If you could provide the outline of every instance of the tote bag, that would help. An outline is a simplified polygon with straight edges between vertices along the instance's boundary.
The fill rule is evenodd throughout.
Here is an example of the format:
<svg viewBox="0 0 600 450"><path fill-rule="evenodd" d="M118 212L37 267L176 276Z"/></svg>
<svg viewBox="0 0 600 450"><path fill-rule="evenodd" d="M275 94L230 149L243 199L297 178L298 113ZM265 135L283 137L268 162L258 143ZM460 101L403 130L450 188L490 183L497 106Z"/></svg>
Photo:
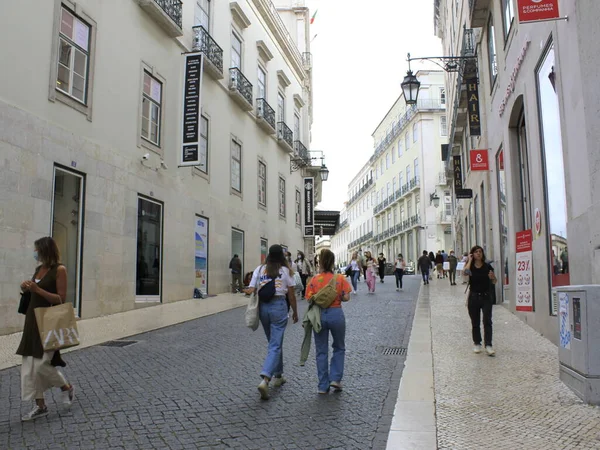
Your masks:
<svg viewBox="0 0 600 450"><path fill-rule="evenodd" d="M259 324L259 301L258 297L255 292L250 298L246 309L245 316L245 320L246 326L254 331L258 328Z"/></svg>
<svg viewBox="0 0 600 450"><path fill-rule="evenodd" d="M72 304L70 302L50 307L39 307L34 310L42 344L44 351L54 351L68 348L76 346L80 344L80 339L75 318L74 309Z"/></svg>

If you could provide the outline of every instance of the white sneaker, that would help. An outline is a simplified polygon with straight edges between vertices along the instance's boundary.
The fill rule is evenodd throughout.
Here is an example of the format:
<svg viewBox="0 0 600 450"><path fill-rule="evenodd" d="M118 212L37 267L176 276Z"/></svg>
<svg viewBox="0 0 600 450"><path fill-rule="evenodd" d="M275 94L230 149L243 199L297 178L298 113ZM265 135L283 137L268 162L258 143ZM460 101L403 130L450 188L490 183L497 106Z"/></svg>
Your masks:
<svg viewBox="0 0 600 450"><path fill-rule="evenodd" d="M357 291L355 290L352 291L353 294L357 294Z"/></svg>
<svg viewBox="0 0 600 450"><path fill-rule="evenodd" d="M260 394L262 400L269 400L268 383L264 378L258 386L258 390Z"/></svg>
<svg viewBox="0 0 600 450"><path fill-rule="evenodd" d="M278 377L274 377L273 380L273 386L276 387L280 387L284 384L285 384L287 380L282 376Z"/></svg>
<svg viewBox="0 0 600 450"><path fill-rule="evenodd" d="M477 354L481 353L482 351L482 346L480 345L475 345L473 349L473 352Z"/></svg>
<svg viewBox="0 0 600 450"><path fill-rule="evenodd" d="M62 402L67 405L71 405L72 403L75 398L75 390L73 385L71 385L69 389L65 391L61 391Z"/></svg>
<svg viewBox="0 0 600 450"><path fill-rule="evenodd" d="M486 346L485 349L488 356L495 356L495 352L492 346Z"/></svg>
<svg viewBox="0 0 600 450"><path fill-rule="evenodd" d="M399 292L401 290L398 288L396 288L396 292Z"/></svg>
<svg viewBox="0 0 600 450"><path fill-rule="evenodd" d="M36 405L27 415L23 416L21 420L24 421L31 421L37 419L37 418L47 416L49 412L47 407L41 408L40 407Z"/></svg>

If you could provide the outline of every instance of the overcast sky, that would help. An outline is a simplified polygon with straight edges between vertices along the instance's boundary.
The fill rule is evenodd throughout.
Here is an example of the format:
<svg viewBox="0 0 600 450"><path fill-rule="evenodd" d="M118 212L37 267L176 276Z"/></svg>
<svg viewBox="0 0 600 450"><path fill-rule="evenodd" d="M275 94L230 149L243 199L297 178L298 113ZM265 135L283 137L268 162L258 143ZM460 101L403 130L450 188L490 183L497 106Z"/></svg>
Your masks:
<svg viewBox="0 0 600 450"><path fill-rule="evenodd" d="M406 53L410 52L412 57L421 56L441 56L441 41L434 36L433 19L433 0L371 0L365 3L354 3L347 0L306 0L312 14L319 9L311 29L313 65L313 91L314 113L311 150L324 150L327 165L330 170L329 180L324 184L323 201L319 204L318 209L340 210L347 197L347 185L374 152L372 133L401 92L400 84L407 71ZM412 63L412 71L432 67L423 63Z"/></svg>

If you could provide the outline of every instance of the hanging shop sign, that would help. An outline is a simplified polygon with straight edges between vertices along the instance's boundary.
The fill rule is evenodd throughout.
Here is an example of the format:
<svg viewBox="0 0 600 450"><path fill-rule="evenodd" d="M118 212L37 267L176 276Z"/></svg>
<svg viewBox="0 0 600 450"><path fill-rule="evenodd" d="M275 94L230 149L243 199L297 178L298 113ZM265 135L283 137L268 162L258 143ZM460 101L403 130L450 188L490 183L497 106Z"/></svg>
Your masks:
<svg viewBox="0 0 600 450"><path fill-rule="evenodd" d="M201 87L202 85L203 63L203 53L189 53L185 54L184 65L183 109L182 132L182 145L179 166L202 166L205 161L201 161L200 142Z"/></svg>
<svg viewBox="0 0 600 450"><path fill-rule="evenodd" d="M305 177L304 180L304 236L309 237L315 236L314 217L314 177Z"/></svg>
<svg viewBox="0 0 600 450"><path fill-rule="evenodd" d="M466 80L468 105L468 119L471 136L481 136L481 127L479 103L478 82L477 78L471 78Z"/></svg>
<svg viewBox="0 0 600 450"><path fill-rule="evenodd" d="M463 188L462 177L462 164L460 155L453 155L453 166L452 166L454 177L454 187L455 191L461 190Z"/></svg>
<svg viewBox="0 0 600 450"><path fill-rule="evenodd" d="M517 77L525 57L530 44L530 40L527 36L524 45L518 57L515 65L512 72L509 83L507 87L502 101L499 108L499 116L502 117L504 113L510 97L515 90Z"/></svg>
<svg viewBox="0 0 600 450"><path fill-rule="evenodd" d="M523 23L552 20L559 19L559 8L558 6L559 0L518 0L519 16L519 22Z"/></svg>
<svg viewBox="0 0 600 450"><path fill-rule="evenodd" d="M488 171L489 167L488 150L486 149L481 149L475 150L475 149L470 151L470 163L472 171Z"/></svg>
<svg viewBox="0 0 600 450"><path fill-rule="evenodd" d="M532 251L533 234L531 229L516 233L516 267L517 271L516 280L516 310L524 312L533 312L533 306Z"/></svg>

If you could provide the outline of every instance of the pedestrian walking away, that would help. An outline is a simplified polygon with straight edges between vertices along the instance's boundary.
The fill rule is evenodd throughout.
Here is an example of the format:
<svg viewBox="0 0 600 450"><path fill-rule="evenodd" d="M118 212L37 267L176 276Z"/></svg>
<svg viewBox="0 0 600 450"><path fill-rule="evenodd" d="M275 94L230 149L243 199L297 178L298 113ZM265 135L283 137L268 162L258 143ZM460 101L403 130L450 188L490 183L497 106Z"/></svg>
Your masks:
<svg viewBox="0 0 600 450"><path fill-rule="evenodd" d="M262 380L258 386L261 399L265 400L269 399L269 383L274 378L273 387L281 387L286 381L283 375L283 339L288 320L289 308L291 307L293 324L298 321L297 307L295 293L295 281L287 267L283 248L279 245L273 245L269 249L265 265L258 266L254 271L250 287L245 293L252 295L256 289L259 299L259 317L268 342L267 352L260 376ZM289 301L289 307L286 300L286 294Z"/></svg>
<svg viewBox="0 0 600 450"><path fill-rule="evenodd" d="M360 265L358 256L358 252L354 252L349 266L350 267L352 287L353 287L353 293L356 294L358 289L358 280L360 272Z"/></svg>
<svg viewBox="0 0 600 450"><path fill-rule="evenodd" d="M436 256L435 257L435 265L437 274L437 278L443 278L444 275L443 270L443 256L441 252L442 251L438 251Z"/></svg>
<svg viewBox="0 0 600 450"><path fill-rule="evenodd" d="M451 285L456 285L456 270L458 263L458 261L454 253L454 250L450 250L450 252L447 259L449 266L448 274L449 276L449 280Z"/></svg>
<svg viewBox="0 0 600 450"><path fill-rule="evenodd" d="M48 415L49 411L44 398L45 391L53 387L61 388L62 403L71 405L74 399L74 386L69 383L56 366L66 367L66 363L62 359L58 351L52 351L44 352L36 319L35 308L48 307L64 303L67 295L67 272L65 266L60 263L60 255L55 241L50 237L44 237L34 242L34 259L42 264L36 268L31 280L23 281L20 286L23 293L30 295L29 305L26 310L24 328L20 343L16 353L22 356L21 375L21 393L23 401L36 400L33 410L23 417L22 421L29 421Z"/></svg>
<svg viewBox="0 0 600 450"><path fill-rule="evenodd" d="M385 270L386 259L383 254L383 253L380 253L377 260L379 272L380 282L384 284Z"/></svg>
<svg viewBox="0 0 600 450"><path fill-rule="evenodd" d="M405 262L402 254L398 254L398 256L395 261L395 269L396 287L396 291L398 291L403 288L402 278L403 278L405 267L406 269L406 262Z"/></svg>
<svg viewBox="0 0 600 450"><path fill-rule="evenodd" d="M376 281L377 267L377 262L372 256L371 252L365 252L365 257L367 265L367 278L368 294L375 294Z"/></svg>
<svg viewBox="0 0 600 450"><path fill-rule="evenodd" d="M244 288L242 276L242 263L238 255L234 254L229 264L229 268L231 271L231 277L232 281L231 284L233 293L243 292Z"/></svg>
<svg viewBox="0 0 600 450"><path fill-rule="evenodd" d="M358 256L359 270L360 268L359 274L358 281L360 281L360 274L362 273L366 283L366 270L367 268L364 253L360 248L358 252Z"/></svg>
<svg viewBox="0 0 600 450"><path fill-rule="evenodd" d="M425 249L422 256L418 259L417 264L417 269L421 272L424 286L429 284L429 279L430 269L432 265L432 262Z"/></svg>
<svg viewBox="0 0 600 450"><path fill-rule="evenodd" d="M321 326L320 331L314 330L315 349L318 383L318 394L326 394L332 389L336 392L342 392L342 381L344 372L345 354L345 343L346 323L344 313L342 309L342 302L350 300L349 294L351 287L347 280L344 276L334 274L335 255L328 249L322 249L320 255L320 273L311 280L307 289L307 300L309 300L328 285L335 278L336 297L328 308L320 308L320 320ZM330 333L333 340L332 347L333 351L330 363L328 349Z"/></svg>
<svg viewBox="0 0 600 450"><path fill-rule="evenodd" d="M472 337L474 345L474 353L481 353L482 349L481 345L482 341L481 332L481 313L483 312L484 337L485 351L490 356L494 356L495 352L492 345L492 311L493 303L490 294L492 284L496 284L496 279L493 268L490 264L486 263L485 255L482 246L475 245L471 250L464 272L469 278L467 305L472 324Z"/></svg>

